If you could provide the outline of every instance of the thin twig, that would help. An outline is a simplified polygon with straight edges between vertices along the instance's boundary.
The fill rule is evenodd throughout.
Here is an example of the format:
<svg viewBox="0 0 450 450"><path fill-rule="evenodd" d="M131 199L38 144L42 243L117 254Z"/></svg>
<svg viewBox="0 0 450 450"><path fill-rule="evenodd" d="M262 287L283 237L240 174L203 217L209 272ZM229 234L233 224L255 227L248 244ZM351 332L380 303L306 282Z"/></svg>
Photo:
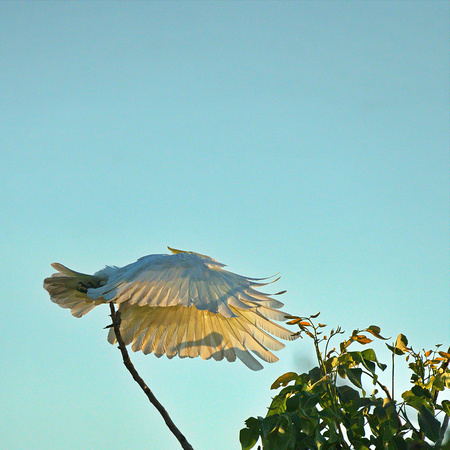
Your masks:
<svg viewBox="0 0 450 450"><path fill-rule="evenodd" d="M392 372L391 381L392 399L394 399L395 391L395 373L394 375L395 367L395 348L394 351L392 353Z"/></svg>
<svg viewBox="0 0 450 450"><path fill-rule="evenodd" d="M418 436L420 435L420 431L417 430L414 426L409 419L407 415L405 404L399 406L399 408L402 413L403 411L403 418L408 424L411 430Z"/></svg>
<svg viewBox="0 0 450 450"><path fill-rule="evenodd" d="M449 365L449 360L447 359L444 361L443 361L440 367L441 370L442 368L442 373L444 373L446 372ZM436 404L439 392L436 388L434 395L433 396L433 403ZM450 353L450 346L447 351L447 353Z"/></svg>
<svg viewBox="0 0 450 450"><path fill-rule="evenodd" d="M124 342L120 332L120 315L118 311L116 313L113 302L109 303L111 312L112 323L117 341L119 345L118 347L122 354L123 362L135 381L136 381L147 396L150 401L160 413L169 429L173 433L180 443L183 449L188 450L193 450L193 447L188 442L185 437L175 425L165 409L162 405L156 398L152 392L138 373L131 361Z"/></svg>
<svg viewBox="0 0 450 450"><path fill-rule="evenodd" d="M386 394L389 401L394 401L387 387L380 383L377 378L377 380L375 382ZM374 375L372 373L362 369L362 373L366 374L374 380L376 379Z"/></svg>

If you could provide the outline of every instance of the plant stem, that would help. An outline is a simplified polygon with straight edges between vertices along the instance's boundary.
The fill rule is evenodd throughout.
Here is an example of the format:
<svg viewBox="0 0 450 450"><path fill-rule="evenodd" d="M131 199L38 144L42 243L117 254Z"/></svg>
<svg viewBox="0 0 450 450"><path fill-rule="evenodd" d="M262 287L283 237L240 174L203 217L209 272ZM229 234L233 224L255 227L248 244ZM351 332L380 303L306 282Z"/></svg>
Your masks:
<svg viewBox="0 0 450 450"><path fill-rule="evenodd" d="M144 392L150 401L160 413L169 429L173 433L180 443L182 448L185 450L193 450L193 447L189 443L185 437L174 424L167 412L160 402L156 398L152 392L138 373L131 361L124 342L120 332L120 313L115 311L113 302L109 302L111 313L112 323L117 341L119 345L118 347L121 352L124 364L134 379Z"/></svg>
<svg viewBox="0 0 450 450"><path fill-rule="evenodd" d="M449 365L449 361L448 359L444 361L443 362L440 367L440 370L441 368L443 373L445 373L446 372ZM433 396L433 404L436 405L437 399L439 393L440 392L436 389ZM450 353L450 346L447 351L447 353Z"/></svg>
<svg viewBox="0 0 450 450"><path fill-rule="evenodd" d="M386 393L387 397L390 401L394 401L387 387L382 384L377 380L376 379L376 384ZM362 369L362 372L367 375L373 379L375 379L374 375L367 371Z"/></svg>
<svg viewBox="0 0 450 450"><path fill-rule="evenodd" d="M393 351L392 354L392 377L391 381L392 399L394 399L395 391L394 393L395 385L395 372L394 374L395 368L395 351Z"/></svg>
<svg viewBox="0 0 450 450"><path fill-rule="evenodd" d="M342 446L346 449L350 449L345 440L344 435L342 431L340 421L338 422L336 418L339 414L340 409L336 401L336 391L334 382L330 381L330 377L328 376L323 357L320 349L318 335L318 329L312 322L310 317L309 320L314 331L314 333L312 336L316 352L317 357L323 376L326 380L325 384L327 392L335 417L333 420L335 428L336 433L340 436Z"/></svg>
<svg viewBox="0 0 450 450"><path fill-rule="evenodd" d="M409 419L406 411L405 404L404 404L399 407L399 411L403 413L403 418L408 424L411 430L418 436L420 433L414 426Z"/></svg>

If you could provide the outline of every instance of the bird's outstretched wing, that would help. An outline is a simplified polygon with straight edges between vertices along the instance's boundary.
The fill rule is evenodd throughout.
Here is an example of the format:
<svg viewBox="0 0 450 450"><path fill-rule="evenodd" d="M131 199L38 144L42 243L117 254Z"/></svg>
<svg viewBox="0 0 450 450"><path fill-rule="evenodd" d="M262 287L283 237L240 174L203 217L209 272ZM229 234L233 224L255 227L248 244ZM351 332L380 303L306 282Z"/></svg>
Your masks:
<svg viewBox="0 0 450 450"><path fill-rule="evenodd" d="M108 301L113 301L119 305L126 302L131 305L168 307L181 305L187 307L194 306L198 310L205 310L215 313L219 313L228 318L235 317L235 313L229 307L244 309L254 308L255 304L263 307L280 308L283 304L265 294L258 292L253 288L264 286L277 280L261 283L265 279L256 279L244 277L227 271L223 269L224 265L206 256L188 252L179 252L172 255L151 255L141 258L136 262L122 268L111 274L106 284L98 288L88 290L87 295L95 300L101 297Z"/></svg>
<svg viewBox="0 0 450 450"><path fill-rule="evenodd" d="M193 358L199 356L206 360L212 358L218 361L224 358L231 362L238 358L248 367L253 370L259 370L264 367L251 353L267 362L275 362L279 360L270 350L280 350L285 346L271 335L288 340L296 339L292 332L269 320L255 308L247 310L241 310L230 307L236 312L236 316L232 318L226 318L219 313L215 314L207 310L197 310L195 306L185 307L180 305L171 307L141 307L135 304L122 303L119 309L121 313L121 333L126 345L131 344L134 351L141 350L144 354L153 353L158 357L166 354L169 359L177 355L182 358L187 357ZM116 343L114 331L111 327L108 337L110 343ZM285 314L277 311L281 316Z"/></svg>
<svg viewBox="0 0 450 450"><path fill-rule="evenodd" d="M225 270L224 265L209 257L191 252L184 252L172 249L172 255L150 255L122 268L108 268L93 275L102 282L91 287L87 286L83 301L91 301L95 304L113 302L118 305L122 320L121 330L126 344L131 344L134 351L142 350L145 354L153 352L158 357L164 354L171 358L177 354L181 357L197 357L233 361L238 358L255 371L263 367L249 351L268 363L279 360L270 350L279 350L285 346L274 337L290 340L297 338L293 333L272 321L284 321L287 314L279 310L284 304L257 289L277 280L248 278ZM115 342L115 331L111 327L108 339L111 343Z"/></svg>

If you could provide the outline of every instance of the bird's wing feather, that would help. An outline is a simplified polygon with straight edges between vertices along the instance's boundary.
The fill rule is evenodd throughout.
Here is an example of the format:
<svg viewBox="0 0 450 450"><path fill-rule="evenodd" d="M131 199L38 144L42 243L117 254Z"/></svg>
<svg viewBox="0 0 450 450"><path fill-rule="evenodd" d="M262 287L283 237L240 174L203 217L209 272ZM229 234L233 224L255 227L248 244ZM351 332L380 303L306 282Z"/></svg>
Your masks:
<svg viewBox="0 0 450 450"><path fill-rule="evenodd" d="M134 351L153 353L158 357L166 354L169 359L175 356L209 359L234 361L238 358L251 369L258 370L263 367L254 355L267 362L273 362L279 360L271 351L279 350L285 346L275 338L292 340L297 337L292 332L272 321L286 321L286 314L278 309L284 304L258 289L277 280L262 278L252 278L241 276L223 269L224 265L206 256L194 253L172 250L173 255L152 255L141 258L134 263L121 268L107 267L93 275L79 273L59 264L52 264L58 273L44 280L44 288L48 290L53 301L66 308L70 308L76 317L80 317L99 304L112 301L118 305L121 316L121 333L126 345L131 344ZM117 338L112 327L107 338L113 344Z"/></svg>
<svg viewBox="0 0 450 450"><path fill-rule="evenodd" d="M231 307L242 309L249 309L259 306L280 308L284 304L254 289L255 286L265 285L269 283L259 283L254 279L238 275L222 269L223 265L210 258L192 253L177 253L173 255L151 255L140 259L134 263L112 272L104 286L89 289L87 295L94 300L103 299L120 304L125 302L142 306L163 306L167 307L180 305L188 307L193 305L199 310L206 310L230 318L235 316Z"/></svg>
<svg viewBox="0 0 450 450"><path fill-rule="evenodd" d="M122 335L126 345L131 344L134 351L142 351L146 354L153 352L158 358L164 354L171 359L175 356L194 358L200 356L204 359L209 359L234 361L237 357L252 370L260 370L262 366L251 353L268 362L274 362L279 360L270 350L279 350L285 346L267 333L278 337L290 340L296 339L293 333L279 325L275 324L261 314L257 308L249 310L242 310L232 307L234 317L229 318L206 310L198 310L194 305L187 307L180 305L172 307L158 307L140 306L136 304L122 303L119 307L122 321L121 325ZM115 343L115 330L111 329L108 339L111 343Z"/></svg>

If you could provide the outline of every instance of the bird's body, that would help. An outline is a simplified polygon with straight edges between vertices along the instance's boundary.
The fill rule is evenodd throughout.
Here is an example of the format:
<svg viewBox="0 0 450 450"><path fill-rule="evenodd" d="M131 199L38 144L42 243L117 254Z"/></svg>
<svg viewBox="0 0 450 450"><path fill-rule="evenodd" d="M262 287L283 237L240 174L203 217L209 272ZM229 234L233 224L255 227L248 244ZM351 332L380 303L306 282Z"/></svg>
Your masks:
<svg viewBox="0 0 450 450"><path fill-rule="evenodd" d="M131 344L134 351L142 350L145 354L153 352L158 358L164 354L171 358L177 354L181 357L198 357L232 361L238 358L254 371L263 367L249 350L264 361L274 362L279 359L269 350L279 350L285 346L270 335L292 341L296 336L290 331L271 321L285 321L287 314L279 310L282 303L254 289L277 281L261 282L265 279L248 278L223 270L224 265L209 257L195 253L170 249L173 255L148 255L124 267L107 267L93 275L78 273L56 263L51 265L59 272L44 280L44 288L49 292L52 301L65 308L70 308L74 317L81 317L99 304L113 302L118 305L121 318L121 333L126 344ZM115 342L115 331L111 328L108 337L110 344Z"/></svg>

